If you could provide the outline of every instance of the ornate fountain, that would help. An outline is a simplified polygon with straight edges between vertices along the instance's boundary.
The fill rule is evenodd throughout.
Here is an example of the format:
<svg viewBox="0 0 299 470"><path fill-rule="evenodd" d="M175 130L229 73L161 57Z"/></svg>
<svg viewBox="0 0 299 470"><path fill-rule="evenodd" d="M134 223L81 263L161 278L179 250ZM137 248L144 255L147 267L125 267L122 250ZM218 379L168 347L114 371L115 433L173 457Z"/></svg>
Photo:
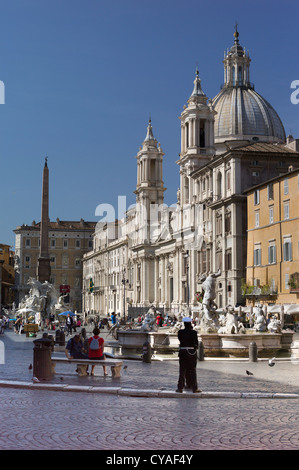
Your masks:
<svg viewBox="0 0 299 470"><path fill-rule="evenodd" d="M29 278L28 283L30 287L29 293L21 301L18 308L15 313L20 316L24 317L28 320L38 323L44 321L52 315L60 313L68 309L67 308L64 303L63 296L59 297L55 288L52 284L47 281L43 283L33 278Z"/></svg>
<svg viewBox="0 0 299 470"><path fill-rule="evenodd" d="M259 353L266 358L275 355L279 352L288 352L292 344L294 331L284 330L280 320L272 318L267 326L266 317L262 305L257 305L252 313L252 324L251 328L245 328L242 319L242 309L228 305L225 309L218 309L215 302L216 294L215 290L216 278L220 275L220 271L201 277L202 286L204 293L198 316L194 320L194 328L197 332L199 338L203 343L205 356L216 357L248 357L250 343L255 342ZM118 342L124 351L140 352L144 343L148 341L153 349L159 353L168 354L178 351L179 344L178 339L178 330L183 327L183 316L191 316L188 307L180 313L176 324L169 328L158 328L155 321L156 308L151 305L141 326L130 330L118 329Z"/></svg>

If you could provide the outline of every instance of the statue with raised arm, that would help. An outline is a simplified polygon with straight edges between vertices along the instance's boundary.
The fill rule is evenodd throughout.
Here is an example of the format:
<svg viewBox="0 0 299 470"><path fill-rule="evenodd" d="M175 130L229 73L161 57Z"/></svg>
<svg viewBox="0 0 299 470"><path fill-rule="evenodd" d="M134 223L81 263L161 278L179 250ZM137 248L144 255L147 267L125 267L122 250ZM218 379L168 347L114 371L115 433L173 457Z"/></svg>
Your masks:
<svg viewBox="0 0 299 470"><path fill-rule="evenodd" d="M202 287L204 291L203 299L202 303L201 322L201 329L208 333L216 332L219 328L219 324L218 317L216 313L217 306L215 302L216 296L216 278L221 275L220 267L216 273L211 273L207 275L206 274L200 277L200 282L202 282Z"/></svg>

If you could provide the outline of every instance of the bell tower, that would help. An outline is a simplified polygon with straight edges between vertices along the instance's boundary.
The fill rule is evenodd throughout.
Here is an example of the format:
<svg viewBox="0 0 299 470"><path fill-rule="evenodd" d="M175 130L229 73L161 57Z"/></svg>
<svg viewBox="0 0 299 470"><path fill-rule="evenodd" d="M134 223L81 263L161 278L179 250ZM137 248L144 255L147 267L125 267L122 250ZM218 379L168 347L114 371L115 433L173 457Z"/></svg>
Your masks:
<svg viewBox="0 0 299 470"><path fill-rule="evenodd" d="M156 224L159 211L158 208L162 206L164 201L164 193L165 189L163 179L163 158L164 154L159 143L158 143L153 134L151 119L149 120L146 137L142 144L136 157L137 161L137 186L134 192L136 195L136 207L138 215L138 225L143 228L143 239L148 241L152 238L150 232L153 227L152 223Z"/></svg>
<svg viewBox="0 0 299 470"><path fill-rule="evenodd" d="M196 74L193 91L180 117L181 123L181 146L180 159L176 162L181 166L180 173L181 203L187 204L192 202L193 192L193 182L189 175L193 171L209 162L215 153L214 142L214 119L216 113L211 102L204 93L201 87L201 82L198 70L196 70Z"/></svg>

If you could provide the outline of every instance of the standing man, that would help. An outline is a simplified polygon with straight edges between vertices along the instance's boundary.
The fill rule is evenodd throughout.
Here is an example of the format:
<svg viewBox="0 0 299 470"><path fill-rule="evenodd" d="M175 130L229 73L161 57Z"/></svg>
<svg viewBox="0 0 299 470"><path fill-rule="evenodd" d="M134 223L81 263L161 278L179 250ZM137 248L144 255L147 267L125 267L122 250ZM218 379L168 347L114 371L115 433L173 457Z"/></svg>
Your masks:
<svg viewBox="0 0 299 470"><path fill-rule="evenodd" d="M116 316L115 312L112 312L111 317L112 326L114 326L116 323Z"/></svg>
<svg viewBox="0 0 299 470"><path fill-rule="evenodd" d="M72 334L73 320L71 316L69 315L71 314L67 314L66 322L67 330L69 334Z"/></svg>
<svg viewBox="0 0 299 470"><path fill-rule="evenodd" d="M187 381L187 385L192 389L193 393L201 392L197 385L197 376L196 372L197 356L198 343L197 332L193 330L191 321L192 321L190 317L184 317L183 320L185 328L178 331L178 338L180 343L179 352L179 375L178 386L176 392L182 393L185 384L185 380Z"/></svg>

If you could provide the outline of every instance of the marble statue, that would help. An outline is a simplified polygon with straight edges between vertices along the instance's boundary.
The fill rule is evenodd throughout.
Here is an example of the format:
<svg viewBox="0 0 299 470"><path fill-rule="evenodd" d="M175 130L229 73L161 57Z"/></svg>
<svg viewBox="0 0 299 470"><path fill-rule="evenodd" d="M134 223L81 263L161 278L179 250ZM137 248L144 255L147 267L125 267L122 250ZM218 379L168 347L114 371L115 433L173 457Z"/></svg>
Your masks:
<svg viewBox="0 0 299 470"><path fill-rule="evenodd" d="M43 283L31 277L30 277L28 281L28 285L30 286L29 294L24 296L26 297L20 302L19 307L16 313L22 313L22 309L31 310L33 314L39 313L42 320L58 312L66 310L65 306L58 301L58 296L57 292L55 288L52 284L47 281Z"/></svg>
<svg viewBox="0 0 299 470"><path fill-rule="evenodd" d="M143 321L140 328L142 332L143 331L157 331L158 328L157 327L155 320L155 316L156 310L154 306L151 306L147 312Z"/></svg>
<svg viewBox="0 0 299 470"><path fill-rule="evenodd" d="M281 326L281 322L282 321L278 320L275 316L270 318L270 321L267 327L267 328L270 333L281 333L282 329Z"/></svg>
<svg viewBox="0 0 299 470"><path fill-rule="evenodd" d="M234 310L234 307L230 306L226 306L226 314L223 320L222 321L222 325L224 325L220 327L218 331L219 334L231 334L244 333L246 332L243 323L242 323L238 320L238 316Z"/></svg>
<svg viewBox="0 0 299 470"><path fill-rule="evenodd" d="M253 328L258 332L265 332L267 328L266 325L266 321L263 310L261 305L258 305L257 307L257 311L255 315L255 320Z"/></svg>
<svg viewBox="0 0 299 470"><path fill-rule="evenodd" d="M210 333L217 332L219 328L219 322L218 315L216 312L217 306L215 302L216 296L216 278L220 276L221 273L220 268L217 273L209 273L211 274L201 276L199 280L202 284L204 292L203 300L201 306L200 318L201 324L201 329L203 332Z"/></svg>
<svg viewBox="0 0 299 470"><path fill-rule="evenodd" d="M177 316L177 320L175 324L170 328L169 332L172 333L177 333L183 326L183 320L184 316L183 313L179 313Z"/></svg>

